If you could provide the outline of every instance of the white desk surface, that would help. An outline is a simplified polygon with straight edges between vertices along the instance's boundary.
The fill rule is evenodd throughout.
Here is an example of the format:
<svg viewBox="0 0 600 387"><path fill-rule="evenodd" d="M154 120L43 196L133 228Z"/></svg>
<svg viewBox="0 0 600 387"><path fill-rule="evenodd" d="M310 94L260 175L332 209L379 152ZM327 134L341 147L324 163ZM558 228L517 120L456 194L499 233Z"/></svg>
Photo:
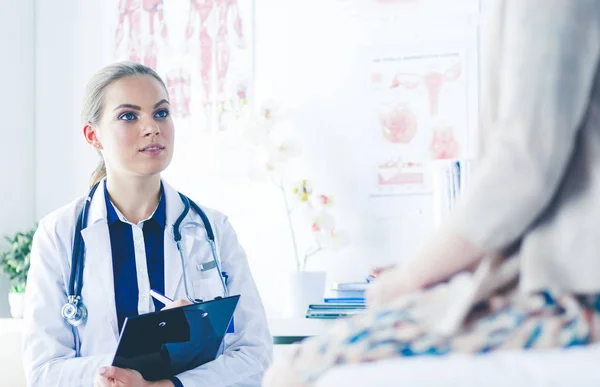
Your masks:
<svg viewBox="0 0 600 387"><path fill-rule="evenodd" d="M298 318L272 318L268 319L268 323L272 337L307 337L319 335L327 332L337 320L308 319L300 317Z"/></svg>
<svg viewBox="0 0 600 387"><path fill-rule="evenodd" d="M4 318L0 318L0 335L14 333L14 332L18 332L21 330L22 326L22 320L20 319Z"/></svg>

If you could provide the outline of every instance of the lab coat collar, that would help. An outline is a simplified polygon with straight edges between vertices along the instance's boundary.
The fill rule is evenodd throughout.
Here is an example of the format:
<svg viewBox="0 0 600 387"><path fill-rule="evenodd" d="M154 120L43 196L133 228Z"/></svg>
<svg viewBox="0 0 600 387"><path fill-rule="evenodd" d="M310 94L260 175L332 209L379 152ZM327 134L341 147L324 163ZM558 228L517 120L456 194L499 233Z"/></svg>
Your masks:
<svg viewBox="0 0 600 387"><path fill-rule="evenodd" d="M90 203L87 226L82 232L86 247L86 265L92 266L100 278L113 278L113 270L112 253L110 247L110 238L107 221L107 211L103 191L106 180L102 180ZM183 273L181 260L173 236L173 225L184 209L183 203L177 191L163 180L163 186L166 203L166 220L164 236L165 294L169 297L174 297L182 281ZM118 326L114 294L114 281L100 281L102 290L108 297L105 296L108 320L113 332L118 340ZM184 258L189 257L189 251L194 243L193 236L188 234L182 236L182 246L188 247L184 253ZM186 218L192 216L194 210L190 210Z"/></svg>
<svg viewBox="0 0 600 387"><path fill-rule="evenodd" d="M104 188L105 180L103 180L98 187L90 203L88 216L87 227L81 232L85 245L86 256L84 260L85 270L92 270L97 276L97 278L113 278L113 267L112 254L110 246L110 237L107 222L107 214L104 194ZM98 285L101 289L101 292L106 295L104 299L106 311L105 315L115 339L118 339L119 332L116 311L114 285L114 281L98 281Z"/></svg>
<svg viewBox="0 0 600 387"><path fill-rule="evenodd" d="M184 210L184 205L180 197L178 192L163 180L165 199L166 197L166 225L164 235L164 253L165 275L165 295L173 299L182 281L183 273L181 258L174 239L173 225ZM189 258L189 251L193 243L193 236L183 233L181 242L182 248L187 247L184 253L184 259ZM186 217L187 220L192 215L193 211L191 208Z"/></svg>
<svg viewBox="0 0 600 387"><path fill-rule="evenodd" d="M166 217L165 228L172 231L172 227L184 208L183 202L181 200L177 191L173 188L163 179L161 180L163 187L163 195L165 195L166 203ZM100 183L90 203L87 225L89 226L98 222L107 220L107 209L104 194L106 179L103 179Z"/></svg>
<svg viewBox="0 0 600 387"><path fill-rule="evenodd" d="M90 226L103 220L106 222L107 216L107 212L104 194L106 179L103 179L100 183L93 196L89 205L89 208L87 224L86 226Z"/></svg>

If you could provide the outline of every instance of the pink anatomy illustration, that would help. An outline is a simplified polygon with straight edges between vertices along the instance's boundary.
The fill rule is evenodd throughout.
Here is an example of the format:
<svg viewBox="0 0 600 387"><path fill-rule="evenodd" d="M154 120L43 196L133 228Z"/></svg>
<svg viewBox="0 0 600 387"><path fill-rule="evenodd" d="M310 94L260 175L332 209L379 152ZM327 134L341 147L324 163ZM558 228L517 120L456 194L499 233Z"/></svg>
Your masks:
<svg viewBox="0 0 600 387"><path fill-rule="evenodd" d="M411 89L416 88L422 81L428 93L430 106L430 112L432 116L437 115L438 111L440 90L445 82L456 81L460 76L462 72L462 68L460 63L457 63L444 72L439 72L433 71L422 75L407 73L398 73L394 78L389 88L396 88L400 86Z"/></svg>
<svg viewBox="0 0 600 387"><path fill-rule="evenodd" d="M382 133L385 139L390 142L405 144L410 142L414 137L417 132L418 126L415 116L411 110L403 104L395 105L392 110L384 114L380 114L380 121Z"/></svg>
<svg viewBox="0 0 600 387"><path fill-rule="evenodd" d="M147 40L144 51L143 63L148 66L154 69L157 69L157 48L158 32L155 26L155 21L158 21L160 28L160 35L163 39L167 39L167 28L164 20L163 5L163 0L143 0L144 20L147 16L149 26Z"/></svg>
<svg viewBox="0 0 600 387"><path fill-rule="evenodd" d="M166 81L170 99L171 111L175 116L183 118L190 116L190 91L191 87L190 78L190 73L182 68L169 71L166 76Z"/></svg>
<svg viewBox="0 0 600 387"><path fill-rule="evenodd" d="M252 75L252 51L245 48L245 39L251 36L252 29L244 30L245 22L251 22L252 6L249 2L236 0L190 0L182 2L159 0L113 0L118 7L118 21L115 31L114 53L117 60L127 59L145 64L163 74L177 106L172 109L174 113L185 117L194 112L207 123L200 127L225 129L236 115L230 113L246 106ZM178 22L183 24L177 25L168 24Z"/></svg>
<svg viewBox="0 0 600 387"><path fill-rule="evenodd" d="M186 29L186 37L189 41L194 35L194 30L197 24L199 24L199 33L197 37L200 50L200 58L199 70L201 78L203 91L202 96L202 104L208 114L207 107L213 103L211 98L212 92L211 86L213 41L209 33L207 20L213 11L214 5L214 0L190 0L190 6L191 6Z"/></svg>
<svg viewBox="0 0 600 387"><path fill-rule="evenodd" d="M142 63L154 69L157 69L157 42L159 34L156 27L157 21L160 29L160 36L165 40L167 36L167 28L164 20L163 7L163 0L119 0L119 18L115 34L115 51L117 51L124 42L125 30L128 29L127 38L127 58L133 61ZM144 42L142 45L142 20L148 22L148 33L144 35Z"/></svg>
<svg viewBox="0 0 600 387"><path fill-rule="evenodd" d="M202 104L209 120L212 108L216 106L217 122L220 127L226 102L235 98L238 90L233 91L234 95L227 95L226 88L229 75L232 44L230 42L230 25L231 23L238 40L238 48L244 49L244 38L242 20L239 11L237 0L190 0L191 10L188 19L186 33L188 41L195 41L199 42L200 56L199 72L202 83ZM194 32L197 28L198 34L194 38ZM234 20L230 23L230 16Z"/></svg>
<svg viewBox="0 0 600 387"><path fill-rule="evenodd" d="M425 184L425 179L421 164L396 160L397 161L391 161L379 164L378 169L377 183L379 187L402 186L417 186Z"/></svg>
<svg viewBox="0 0 600 387"><path fill-rule="evenodd" d="M119 18L115 34L115 48L117 51L123 42L126 27L128 28L127 35L127 45L128 59L136 62L140 62L140 43L141 39L140 28L140 0L119 0L118 13L119 11Z"/></svg>
<svg viewBox="0 0 600 387"><path fill-rule="evenodd" d="M242 24L242 20L240 16L237 0L216 0L216 2L219 18L219 26L217 34L215 51L216 59L217 85L218 121L220 129L222 129L222 115L224 111L224 105L228 99L232 99L233 96L227 96L225 90L225 86L228 79L229 71L231 45L229 41L228 21L230 12L233 19L233 28L237 36L238 42L238 48L244 49L244 38Z"/></svg>
<svg viewBox="0 0 600 387"><path fill-rule="evenodd" d="M433 136L430 145L430 151L434 159L457 159L460 155L460 145L454 135L452 127L443 127L437 128L433 131Z"/></svg>
<svg viewBox="0 0 600 387"><path fill-rule="evenodd" d="M160 34L163 39L167 39L167 28L164 19L163 0L143 0L143 9L148 13L149 19L149 33L152 37L156 35L155 26L155 20L159 21L160 27Z"/></svg>

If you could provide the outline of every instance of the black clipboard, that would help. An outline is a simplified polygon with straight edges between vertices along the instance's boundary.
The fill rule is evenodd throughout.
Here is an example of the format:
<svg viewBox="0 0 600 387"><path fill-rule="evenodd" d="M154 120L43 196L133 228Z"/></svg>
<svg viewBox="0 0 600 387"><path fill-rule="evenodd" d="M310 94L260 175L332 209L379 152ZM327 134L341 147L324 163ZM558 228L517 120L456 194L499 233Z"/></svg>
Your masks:
<svg viewBox="0 0 600 387"><path fill-rule="evenodd" d="M240 296L236 295L172 309L145 314L125 319L112 365L122 368L134 369L141 373L145 380L153 381L171 378L180 373L197 367L215 359L235 310Z"/></svg>

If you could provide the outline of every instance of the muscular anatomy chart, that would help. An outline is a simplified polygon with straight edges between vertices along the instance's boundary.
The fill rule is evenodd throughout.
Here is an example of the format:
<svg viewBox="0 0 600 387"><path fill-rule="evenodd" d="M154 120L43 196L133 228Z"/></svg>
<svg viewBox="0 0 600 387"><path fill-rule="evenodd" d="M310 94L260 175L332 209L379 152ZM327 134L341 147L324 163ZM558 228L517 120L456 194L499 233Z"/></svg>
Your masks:
<svg viewBox="0 0 600 387"><path fill-rule="evenodd" d="M163 4L163 0L119 0L118 5L118 22L115 34L115 51L118 52L124 49L126 58L133 61L140 62L148 66L156 69L157 65L157 42L159 35L165 40L167 39L167 27L164 19Z"/></svg>
<svg viewBox="0 0 600 387"><path fill-rule="evenodd" d="M155 69L165 79L175 104L174 114L193 121L200 131L222 131L228 129L223 116L228 115L230 121L231 115L246 105L252 72L251 26L253 5L251 0L118 0L118 8L114 50L117 60L128 59L143 63Z"/></svg>
<svg viewBox="0 0 600 387"><path fill-rule="evenodd" d="M244 82L243 77L236 78L232 71L231 61L233 52L242 52L246 49L244 27L246 23L242 18L239 5L237 0L190 0L190 11L186 28L186 38L189 46L197 45L198 58L197 71L200 76L202 87L202 99L201 104L210 121L211 115L216 114L216 122L219 129L223 129L223 116L228 109L234 109L239 107L240 100L238 96L241 86Z"/></svg>
<svg viewBox="0 0 600 387"><path fill-rule="evenodd" d="M189 117L191 113L190 108L191 97L190 88L191 83L190 81L191 77L189 72L183 68L177 68L168 72L166 76L166 82L170 98L171 111L176 116L184 118Z"/></svg>

